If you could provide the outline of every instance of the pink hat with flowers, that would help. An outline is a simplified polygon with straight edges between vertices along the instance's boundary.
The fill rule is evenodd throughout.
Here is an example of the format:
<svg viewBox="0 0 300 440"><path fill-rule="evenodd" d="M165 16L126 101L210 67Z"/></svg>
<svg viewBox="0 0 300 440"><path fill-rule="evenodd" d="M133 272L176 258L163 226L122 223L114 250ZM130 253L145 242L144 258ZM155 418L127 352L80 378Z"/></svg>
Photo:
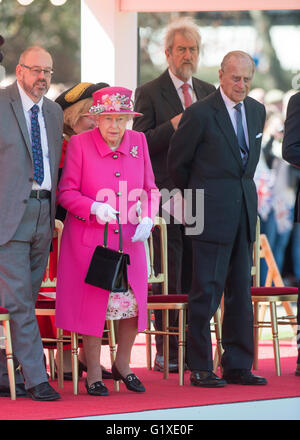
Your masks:
<svg viewBox="0 0 300 440"><path fill-rule="evenodd" d="M139 116L143 116L143 114L133 111L133 104L131 99L132 91L126 88L120 87L105 87L93 93L93 103L89 110L89 115L122 114L126 115Z"/></svg>

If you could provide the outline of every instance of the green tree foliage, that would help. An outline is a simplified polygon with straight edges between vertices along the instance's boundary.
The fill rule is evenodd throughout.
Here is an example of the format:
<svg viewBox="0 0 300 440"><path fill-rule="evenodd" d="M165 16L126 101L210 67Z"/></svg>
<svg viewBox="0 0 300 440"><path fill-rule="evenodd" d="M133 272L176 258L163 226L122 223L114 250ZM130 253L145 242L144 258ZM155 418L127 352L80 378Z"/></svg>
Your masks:
<svg viewBox="0 0 300 440"><path fill-rule="evenodd" d="M4 57L2 64L5 66L7 75L14 75L19 56L24 49L32 45L38 45L43 47L49 51L53 58L54 64L54 71L53 82L62 83L74 83L80 80L80 0L68 0L64 5L56 7L51 4L49 0L36 0L28 6L22 6L15 0L3 0L0 4L0 33L5 39L5 44L2 50Z"/></svg>
<svg viewBox="0 0 300 440"><path fill-rule="evenodd" d="M191 16L200 27L209 26L216 29L220 26L226 26L231 27L233 33L236 26L251 26L257 31L257 45L260 49L256 55L261 59L263 59L265 67L263 72L258 67L253 83L253 87L261 87L267 91L274 88L280 89L284 91L291 89L292 72L284 70L280 64L276 51L272 45L271 34L271 30L272 26L290 25L299 26L300 20L300 10L282 11L214 11L206 12L200 11L196 12L158 13L143 13L139 14L140 43L140 60L139 83L142 84L158 76L166 67L166 65L158 65L153 62L149 53L149 49L154 45L161 46L161 51L164 50L160 31L164 29L170 21L180 16ZM201 67L195 76L212 83L218 83L218 66Z"/></svg>

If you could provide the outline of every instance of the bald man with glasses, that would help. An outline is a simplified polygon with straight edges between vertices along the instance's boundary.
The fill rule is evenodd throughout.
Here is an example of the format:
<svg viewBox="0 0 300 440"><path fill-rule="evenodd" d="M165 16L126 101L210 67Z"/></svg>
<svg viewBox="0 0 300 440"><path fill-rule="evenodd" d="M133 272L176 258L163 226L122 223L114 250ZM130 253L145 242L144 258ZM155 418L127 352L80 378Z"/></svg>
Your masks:
<svg viewBox="0 0 300 440"><path fill-rule="evenodd" d="M63 124L63 114L60 106L44 97L50 86L53 68L51 55L41 47L34 46L27 49L21 54L16 70L16 81L5 89L0 89L0 167L1 171L0 214L0 293L1 305L7 308L11 316L12 342L16 365L21 364L23 376L16 372L17 396L29 396L38 401L55 400L61 396L49 385L43 358L44 354L39 329L35 315L35 304L47 263L55 218L55 203L57 178L61 152ZM0 396L6 396L9 391L4 350L0 350Z"/></svg>

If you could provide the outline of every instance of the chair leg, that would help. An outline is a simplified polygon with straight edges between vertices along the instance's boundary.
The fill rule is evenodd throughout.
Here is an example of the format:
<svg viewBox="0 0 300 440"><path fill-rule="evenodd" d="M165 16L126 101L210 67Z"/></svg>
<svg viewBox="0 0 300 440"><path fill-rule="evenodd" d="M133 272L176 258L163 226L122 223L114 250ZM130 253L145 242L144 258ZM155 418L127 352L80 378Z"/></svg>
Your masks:
<svg viewBox="0 0 300 440"><path fill-rule="evenodd" d="M182 386L184 385L184 376L185 354L185 342L186 320L186 311L182 309L183 310L179 310L179 326L178 347L178 357L179 379L179 385Z"/></svg>
<svg viewBox="0 0 300 440"><path fill-rule="evenodd" d="M277 315L276 306L276 302L270 302L270 310L271 320L272 332L273 340L274 356L275 360L276 372L277 376L281 376L280 355L279 349L278 330Z"/></svg>
<svg viewBox="0 0 300 440"><path fill-rule="evenodd" d="M73 389L73 394L76 395L78 394L78 379L79 381L78 374L78 334L75 332L71 332L71 342L72 362L72 369Z"/></svg>
<svg viewBox="0 0 300 440"><path fill-rule="evenodd" d="M221 312L220 308L218 308L214 316L214 322L216 338L216 349L214 359L213 372L214 370L215 374L219 366L221 367L221 360L223 352L222 344L221 329Z"/></svg>
<svg viewBox="0 0 300 440"><path fill-rule="evenodd" d="M54 350L52 349L48 349L49 360L50 372L50 376L53 381L55 378L55 367Z"/></svg>
<svg viewBox="0 0 300 440"><path fill-rule="evenodd" d="M265 321L265 317L268 306L266 306L268 305L263 303L259 305L258 317L258 321L260 322L264 322ZM258 331L258 339L261 339L262 337L263 327L260 327Z"/></svg>
<svg viewBox="0 0 300 440"><path fill-rule="evenodd" d="M10 324L8 320L4 320L3 323L6 339L5 338L6 343L5 345L7 364L9 383L11 398L11 400L16 400L16 396L15 375L14 364L13 359L12 344L10 326Z"/></svg>
<svg viewBox="0 0 300 440"><path fill-rule="evenodd" d="M254 324L253 335L254 333L254 355L253 366L254 370L257 370L258 368L258 359L259 339L259 323L258 325L259 317L259 303L255 301L254 304L253 308Z"/></svg>
<svg viewBox="0 0 300 440"><path fill-rule="evenodd" d="M169 312L167 309L162 311L163 319L162 326L164 334L163 335L163 358L164 366L163 377L164 379L168 379L169 375L169 335L165 333L170 330L169 329Z"/></svg>
<svg viewBox="0 0 300 440"><path fill-rule="evenodd" d="M63 388L64 384L63 373L63 344L62 340L63 334L63 330L58 328L57 329L57 340L58 338L57 345L57 368L58 382L58 386L60 389Z"/></svg>
<svg viewBox="0 0 300 440"><path fill-rule="evenodd" d="M110 351L111 363L112 364L114 363L116 356L116 344L115 335L114 322L111 320L107 320L106 323L108 331L109 329L108 335ZM119 390L119 381L115 381L114 379L114 390L118 392Z"/></svg>
<svg viewBox="0 0 300 440"><path fill-rule="evenodd" d="M146 355L147 365L147 369L150 370L152 369L152 362L151 343L151 335L150 333L146 333L145 337L146 347ZM147 313L147 330L150 331L151 327L151 310L148 310Z"/></svg>

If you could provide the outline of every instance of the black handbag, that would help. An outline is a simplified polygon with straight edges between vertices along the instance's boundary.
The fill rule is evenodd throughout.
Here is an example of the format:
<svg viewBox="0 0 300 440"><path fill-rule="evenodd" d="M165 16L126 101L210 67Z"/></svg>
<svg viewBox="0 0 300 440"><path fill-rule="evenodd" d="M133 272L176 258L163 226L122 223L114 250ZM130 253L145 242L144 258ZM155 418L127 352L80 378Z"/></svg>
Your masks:
<svg viewBox="0 0 300 440"><path fill-rule="evenodd" d="M113 292L127 292L128 290L127 265L130 264L130 259L129 255L123 253L122 232L118 214L117 218L119 226L119 249L118 251L107 248L108 227L108 223L105 224L104 235L104 242L103 246L97 246L94 252L85 280L85 282L94 286Z"/></svg>

